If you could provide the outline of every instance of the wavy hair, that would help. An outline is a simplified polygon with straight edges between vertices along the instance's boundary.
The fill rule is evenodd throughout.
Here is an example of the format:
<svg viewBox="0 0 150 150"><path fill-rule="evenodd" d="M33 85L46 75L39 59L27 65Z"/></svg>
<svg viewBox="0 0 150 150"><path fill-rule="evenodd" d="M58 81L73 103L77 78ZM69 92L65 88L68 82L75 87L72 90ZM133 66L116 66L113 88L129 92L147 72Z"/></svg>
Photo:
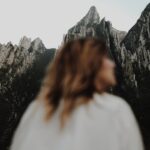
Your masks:
<svg viewBox="0 0 150 150"><path fill-rule="evenodd" d="M46 116L45 114L46 120L50 118L58 108L62 100L63 102L63 108L60 117L62 125L64 124L66 119L70 116L71 112L75 109L75 107L80 105L85 104L92 100L93 93L97 91L99 93L103 92L97 90L95 84L96 77L101 67L103 57L108 53L106 44L102 39L92 38L82 38L80 39L72 40L64 44L59 50L52 63L48 66L45 77L42 83L42 85L37 98L45 101L46 107Z"/></svg>

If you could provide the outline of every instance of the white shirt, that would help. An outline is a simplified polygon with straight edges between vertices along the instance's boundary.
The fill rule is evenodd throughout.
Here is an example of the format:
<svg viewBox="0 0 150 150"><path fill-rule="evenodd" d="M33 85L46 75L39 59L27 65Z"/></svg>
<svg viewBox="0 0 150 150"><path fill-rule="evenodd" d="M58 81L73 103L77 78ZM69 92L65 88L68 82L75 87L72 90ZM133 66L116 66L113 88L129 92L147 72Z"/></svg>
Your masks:
<svg viewBox="0 0 150 150"><path fill-rule="evenodd" d="M40 101L35 100L30 104L28 108L24 114L18 127L15 133L10 150L143 150L143 145L141 137L137 123L129 105L121 98L107 93L102 94L94 93L93 100L89 104L80 106L75 109L62 130L60 129L60 125L59 108L56 112L51 119L47 122L44 121L45 109L44 105L40 103Z"/></svg>

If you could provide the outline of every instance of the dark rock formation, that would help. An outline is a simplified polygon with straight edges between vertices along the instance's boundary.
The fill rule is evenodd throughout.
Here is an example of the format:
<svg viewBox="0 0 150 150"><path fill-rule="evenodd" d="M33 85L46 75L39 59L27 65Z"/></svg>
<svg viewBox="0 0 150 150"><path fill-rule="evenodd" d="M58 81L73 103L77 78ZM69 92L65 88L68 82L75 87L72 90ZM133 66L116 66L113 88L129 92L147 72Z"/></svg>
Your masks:
<svg viewBox="0 0 150 150"><path fill-rule="evenodd" d="M9 42L8 44L4 45L0 45L0 148L1 150L6 149L10 142L12 134L18 123L21 117L21 116L28 105L34 98L36 95L39 89L41 83L41 79L42 79L45 72L45 69L47 65L53 58L55 53L55 49L46 49L41 40L38 38L33 41L27 37L23 37L20 41L19 45L14 45Z"/></svg>
<svg viewBox="0 0 150 150"><path fill-rule="evenodd" d="M137 114L140 121L141 126L144 136L145 142L148 150L150 147L150 78L150 27L150 4L148 4L144 11L142 13L136 24L130 29L128 33L124 39L121 43L123 57L122 62L122 67L124 71L124 77L126 85L127 91L130 91L129 94L130 99L137 102L139 107L136 114ZM136 101L135 99L136 96Z"/></svg>

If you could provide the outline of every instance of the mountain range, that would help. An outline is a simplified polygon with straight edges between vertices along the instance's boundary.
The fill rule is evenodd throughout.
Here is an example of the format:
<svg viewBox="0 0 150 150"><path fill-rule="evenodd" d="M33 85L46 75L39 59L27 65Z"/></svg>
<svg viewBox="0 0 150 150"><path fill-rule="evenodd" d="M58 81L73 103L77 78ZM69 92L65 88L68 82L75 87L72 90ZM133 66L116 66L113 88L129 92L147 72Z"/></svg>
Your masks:
<svg viewBox="0 0 150 150"><path fill-rule="evenodd" d="M55 54L55 49L46 49L41 39L39 38L34 39L36 40L31 41L31 39L24 36L21 40L20 39L19 45L14 45L10 42L9 42L5 45L0 44L0 148L1 150L6 149L9 144L11 140L11 137L22 115L29 103L33 100L37 93L41 84L41 81L44 75L46 67L48 64L53 58Z"/></svg>

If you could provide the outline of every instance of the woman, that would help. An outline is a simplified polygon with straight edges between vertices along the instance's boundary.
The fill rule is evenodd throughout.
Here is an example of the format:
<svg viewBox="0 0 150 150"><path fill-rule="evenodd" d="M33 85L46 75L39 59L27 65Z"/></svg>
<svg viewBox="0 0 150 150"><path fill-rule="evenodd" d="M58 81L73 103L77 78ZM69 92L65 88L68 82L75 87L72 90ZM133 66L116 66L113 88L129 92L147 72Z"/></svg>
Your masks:
<svg viewBox="0 0 150 150"><path fill-rule="evenodd" d="M115 65L113 61L109 59L105 42L99 39L89 38L82 39L79 39L66 43L60 50L56 56L55 59L48 69L40 91L36 99L30 105L23 116L14 136L11 147L11 150L143 150L143 146L138 126L135 118L128 104L122 98L106 93L107 89L115 85L116 83L115 75L114 71Z"/></svg>

